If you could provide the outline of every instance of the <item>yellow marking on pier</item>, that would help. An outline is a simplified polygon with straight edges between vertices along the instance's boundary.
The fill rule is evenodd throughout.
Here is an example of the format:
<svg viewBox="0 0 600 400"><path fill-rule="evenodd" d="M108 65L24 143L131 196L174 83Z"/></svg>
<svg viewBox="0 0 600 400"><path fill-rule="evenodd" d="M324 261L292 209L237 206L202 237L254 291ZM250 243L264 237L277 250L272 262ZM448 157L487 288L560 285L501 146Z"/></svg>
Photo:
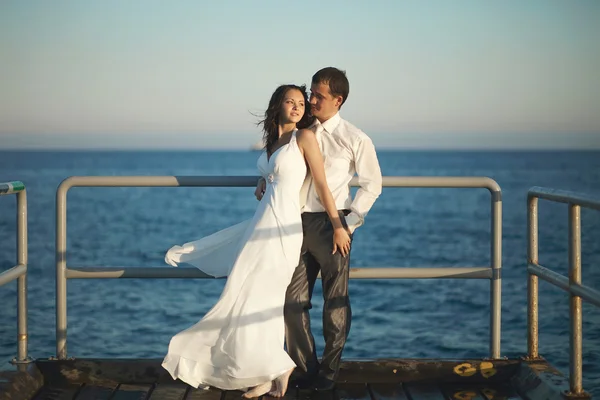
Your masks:
<svg viewBox="0 0 600 400"><path fill-rule="evenodd" d="M466 377L474 375L477 371L476 367L474 367L469 363L463 363L454 367L454 371L457 375Z"/></svg>
<svg viewBox="0 0 600 400"><path fill-rule="evenodd" d="M496 370L491 362L484 361L480 363L480 369L481 373L484 378L488 378L496 374Z"/></svg>

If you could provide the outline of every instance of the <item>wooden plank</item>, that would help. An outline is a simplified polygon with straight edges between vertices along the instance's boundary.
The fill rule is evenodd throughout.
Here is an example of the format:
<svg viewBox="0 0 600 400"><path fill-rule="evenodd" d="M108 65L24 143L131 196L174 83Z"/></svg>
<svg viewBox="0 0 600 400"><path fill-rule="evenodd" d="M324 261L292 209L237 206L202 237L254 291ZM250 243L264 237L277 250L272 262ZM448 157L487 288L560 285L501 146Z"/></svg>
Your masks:
<svg viewBox="0 0 600 400"><path fill-rule="evenodd" d="M144 384L140 385L124 384L120 384L116 390L111 400L145 400L153 386L153 385Z"/></svg>
<svg viewBox="0 0 600 400"><path fill-rule="evenodd" d="M257 399L268 400L296 400L298 397L296 388L288 387L286 394L282 397L276 398L272 397L266 394ZM235 390L237 391L227 391L223 392L223 396L222 400L238 400L242 399L244 392ZM314 399L314 396L309 395L315 392L307 391L308 397L305 398L306 400L310 399ZM202 400L220 400L216 398L202 398ZM189 397L185 399L188 400Z"/></svg>
<svg viewBox="0 0 600 400"><path fill-rule="evenodd" d="M367 385L370 390L374 400L409 400L409 399L402 385L403 384L395 384L377 383Z"/></svg>
<svg viewBox="0 0 600 400"><path fill-rule="evenodd" d="M293 387L290 387L288 384L288 388L285 394L282 398L282 399L287 400L296 400L298 397L298 389ZM269 396L265 396L263 400L269 400L273 399L273 398Z"/></svg>
<svg viewBox="0 0 600 400"><path fill-rule="evenodd" d="M454 383L460 378L460 382L477 383L501 383L505 382L515 375L519 367L519 360L446 360L424 359L387 359L383 360L363 361L344 361L341 365L338 381L349 382L390 383L399 382L421 384L425 382Z"/></svg>
<svg viewBox="0 0 600 400"><path fill-rule="evenodd" d="M312 389L297 389L295 393L296 393L296 400L338 400L337 389L325 391L316 391ZM261 400L278 400L269 397L265 397Z"/></svg>
<svg viewBox="0 0 600 400"><path fill-rule="evenodd" d="M33 400L72 400L76 395L79 390L81 385L72 385L65 387L56 387L44 386L38 393Z"/></svg>
<svg viewBox="0 0 600 400"><path fill-rule="evenodd" d="M241 397L244 392L236 390L234 391L224 391L223 394L222 400L239 400L243 398Z"/></svg>
<svg viewBox="0 0 600 400"><path fill-rule="evenodd" d="M34 363L30 363L29 365L19 365L13 370L9 370L0 372L0 399L32 399L37 392L44 386L44 377Z"/></svg>
<svg viewBox="0 0 600 400"><path fill-rule="evenodd" d="M486 400L481 393L478 387L474 385L469 385L462 384L460 385L446 385L442 388L447 397L452 400Z"/></svg>
<svg viewBox="0 0 600 400"><path fill-rule="evenodd" d="M521 360L446 360L424 359L387 359L367 361L342 361L339 378L339 382L372 383L383 383L406 382L419 383L430 381L445 383L454 383L460 378L461 382L493 384L506 382L516 374L519 368ZM100 385L117 384L124 382L143 384L164 383L173 383L173 379L167 371L161 367L162 359L120 360L86 359L62 360L37 359L36 364L48 382L52 382L55 386L72 383L84 383Z"/></svg>
<svg viewBox="0 0 600 400"><path fill-rule="evenodd" d="M366 384L364 383L340 383L336 385L335 390L336 398L342 400L372 400Z"/></svg>
<svg viewBox="0 0 600 400"><path fill-rule="evenodd" d="M439 386L435 384L411 384L404 387L412 400L445 400L445 396Z"/></svg>
<svg viewBox="0 0 600 400"><path fill-rule="evenodd" d="M207 390L205 389L196 389L190 387L189 391L186 396L184 400L217 400L224 399L226 392L220 390L215 388L211 388ZM242 392L236 391L234 392L239 394L239 396L236 400L240 399ZM233 397L229 398L233 400Z"/></svg>
<svg viewBox="0 0 600 400"><path fill-rule="evenodd" d="M84 386L79 393L75 399L78 400L108 400L117 387L115 386L102 386L88 385L84 385Z"/></svg>
<svg viewBox="0 0 600 400"><path fill-rule="evenodd" d="M151 394L148 400L181 400L185 399L186 394L188 390L189 386L182 384L157 384Z"/></svg>
<svg viewBox="0 0 600 400"><path fill-rule="evenodd" d="M524 398L535 399L559 399L563 398L563 393L567 393L570 390L568 377L563 375L545 360L538 360L540 361L523 362L517 374L510 380L515 388Z"/></svg>
<svg viewBox="0 0 600 400"><path fill-rule="evenodd" d="M124 382L139 384L153 384L157 382L173 383L173 377L161 366L162 360L111 359L85 359L63 360L37 359L36 364L47 382L51 382L57 386L78 383L101 385L107 386L111 384L117 385Z"/></svg>
<svg viewBox="0 0 600 400"><path fill-rule="evenodd" d="M501 386L485 386L480 389L482 394L486 400L521 400L521 397L517 393L512 386L508 385Z"/></svg>
<svg viewBox="0 0 600 400"><path fill-rule="evenodd" d="M308 388L304 389L300 389L296 388L295 392L297 400L327 400L332 399L333 391L327 392L316 392L312 389Z"/></svg>

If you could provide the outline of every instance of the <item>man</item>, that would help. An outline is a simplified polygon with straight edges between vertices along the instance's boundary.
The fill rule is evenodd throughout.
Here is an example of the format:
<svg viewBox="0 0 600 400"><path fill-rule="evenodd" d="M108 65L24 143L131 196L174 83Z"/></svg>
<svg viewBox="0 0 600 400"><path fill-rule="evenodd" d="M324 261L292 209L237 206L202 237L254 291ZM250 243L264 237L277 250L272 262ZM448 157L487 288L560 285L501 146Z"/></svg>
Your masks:
<svg viewBox="0 0 600 400"><path fill-rule="evenodd" d="M301 375L297 381L299 387L312 387L317 390L331 390L338 374L342 353L350 327L351 311L348 293L349 267L349 254L345 257L338 252L332 255L333 243L333 229L327 214L316 193L309 177L305 183L306 202L302 215L304 237L301 260L287 289L285 311L287 351L297 365L296 374ZM316 120L312 128L316 135L324 158L327 181L337 206L350 234L363 223L365 216L381 193L382 179L380 168L373 143L365 133L340 117L339 111L349 95L349 83L344 71L328 66L316 72L312 78L310 99L311 111ZM311 330L309 313L314 285L320 270L321 274L324 300L323 325L325 347L320 364L317 358L314 340ZM360 186L353 200L350 192L349 181L357 174Z"/></svg>
<svg viewBox="0 0 600 400"><path fill-rule="evenodd" d="M348 294L349 256L344 257L338 252L332 255L333 243L333 229L328 216L315 191L309 174L305 182L301 196L305 203L302 215L304 237L301 259L286 293L285 317L286 325L286 343L288 352L296 364L297 386L303 388L312 387L317 390L331 390L339 371L342 352L350 328L351 312ZM339 111L349 95L349 83L344 71L331 67L320 69L312 78L310 102L312 114L317 118L312 128L315 133L323 154L327 181L341 216L351 236L356 228L363 224L364 218L381 192L382 180L380 168L372 141L365 133L340 117ZM321 363L318 362L310 321L311 298L319 270L321 273L324 299L323 326L325 345ZM353 200L351 196L349 183L357 173L360 186ZM259 201L264 191L265 181L260 179L255 194Z"/></svg>

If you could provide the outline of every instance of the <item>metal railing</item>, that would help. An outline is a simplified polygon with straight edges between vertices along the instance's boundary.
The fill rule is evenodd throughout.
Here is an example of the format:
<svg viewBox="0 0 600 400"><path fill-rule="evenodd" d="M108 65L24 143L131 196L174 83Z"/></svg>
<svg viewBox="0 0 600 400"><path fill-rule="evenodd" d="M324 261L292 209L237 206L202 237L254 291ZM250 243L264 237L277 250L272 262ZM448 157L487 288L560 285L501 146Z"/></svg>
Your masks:
<svg viewBox="0 0 600 400"><path fill-rule="evenodd" d="M12 361L13 364L22 364L30 362L28 355L27 311L27 280L28 258L27 217L27 199L25 186L22 182L14 181L15 182L0 183L0 195L16 194L17 200L17 265L0 274L0 287L17 279L17 356Z"/></svg>
<svg viewBox="0 0 600 400"><path fill-rule="evenodd" d="M197 268L147 267L89 267L83 268L67 267L66 253L67 247L67 193L73 187L252 187L256 185L258 177L248 176L105 176L69 177L60 184L57 191L56 207L56 354L58 359L67 359L67 280L77 278L208 278ZM350 279L418 279L433 278L490 279L490 329L489 350L491 359L500 359L501 311L501 285L502 199L500 187L494 180L486 177L383 177L383 187L442 188L485 188L491 192L491 230L490 265L479 267L399 268L353 268L350 272ZM358 182L356 178L350 184L357 187Z"/></svg>
<svg viewBox="0 0 600 400"><path fill-rule="evenodd" d="M587 396L582 387L582 298L600 308L600 292L581 284L581 207L600 210L600 200L581 194L565 191L539 187L533 187L528 192L527 200L528 206L528 343L528 359L533 360L539 359L538 290L538 277L570 293L570 354L569 371L570 391L567 395L576 397ZM569 278L554 272L540 265L538 255L538 198L568 204L569 246Z"/></svg>

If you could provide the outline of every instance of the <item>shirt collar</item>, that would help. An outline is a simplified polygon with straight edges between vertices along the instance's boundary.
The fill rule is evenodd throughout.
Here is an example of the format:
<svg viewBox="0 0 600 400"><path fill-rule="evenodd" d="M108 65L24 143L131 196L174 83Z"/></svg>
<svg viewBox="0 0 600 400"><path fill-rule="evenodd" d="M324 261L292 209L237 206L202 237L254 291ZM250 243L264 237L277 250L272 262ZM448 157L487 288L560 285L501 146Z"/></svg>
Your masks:
<svg viewBox="0 0 600 400"><path fill-rule="evenodd" d="M330 134L336 129L339 124L341 120L341 115L340 117L339 112L337 112L334 116L322 123L317 119L315 119L315 121L313 125L316 129L319 125L322 125L324 131Z"/></svg>

